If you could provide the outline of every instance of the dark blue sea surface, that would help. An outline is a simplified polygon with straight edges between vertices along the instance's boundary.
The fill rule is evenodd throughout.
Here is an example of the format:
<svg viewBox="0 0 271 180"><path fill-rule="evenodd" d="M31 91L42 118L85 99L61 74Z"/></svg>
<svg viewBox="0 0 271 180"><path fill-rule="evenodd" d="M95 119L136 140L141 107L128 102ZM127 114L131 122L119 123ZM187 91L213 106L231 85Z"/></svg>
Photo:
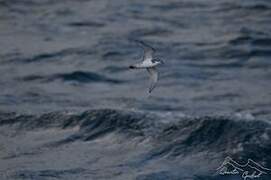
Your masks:
<svg viewBox="0 0 271 180"><path fill-rule="evenodd" d="M0 179L64 180L115 179L158 180L162 179L201 180L228 180L243 179L239 176L224 176L217 174L217 169L228 156L235 160L244 164L251 159L266 167L271 168L271 33L271 0L167 0L134 1L118 0L0 0ZM157 57L166 63L159 67L159 82L151 95L148 94L149 80L146 70L129 70L129 65L139 62L142 57L142 50L134 40L141 40L155 48ZM271 172L257 179L270 179Z"/></svg>

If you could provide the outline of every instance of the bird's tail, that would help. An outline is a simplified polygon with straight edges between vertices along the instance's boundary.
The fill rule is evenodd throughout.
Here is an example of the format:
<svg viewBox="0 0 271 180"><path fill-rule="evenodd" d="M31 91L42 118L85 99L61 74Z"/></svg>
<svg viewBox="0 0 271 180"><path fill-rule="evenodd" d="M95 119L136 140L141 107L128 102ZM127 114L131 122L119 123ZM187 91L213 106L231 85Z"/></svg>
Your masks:
<svg viewBox="0 0 271 180"><path fill-rule="evenodd" d="M130 65L129 67L130 69L134 69L137 68L133 65Z"/></svg>

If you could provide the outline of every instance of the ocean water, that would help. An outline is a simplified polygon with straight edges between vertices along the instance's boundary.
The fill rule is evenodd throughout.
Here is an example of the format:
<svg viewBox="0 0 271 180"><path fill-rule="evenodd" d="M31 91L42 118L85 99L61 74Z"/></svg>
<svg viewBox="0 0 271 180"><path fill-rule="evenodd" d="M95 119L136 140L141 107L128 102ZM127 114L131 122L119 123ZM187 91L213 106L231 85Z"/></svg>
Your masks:
<svg viewBox="0 0 271 180"><path fill-rule="evenodd" d="M84 0L0 0L0 156L0 179L31 179L35 180L60 179L126 179L146 180L175 179L195 180L220 179L225 180L242 179L239 175L223 176L217 173L217 169L228 156L245 165L249 158L271 170L271 82L271 0L219 0L170 0L166 1ZM140 61L142 57L142 50L134 40L142 40L156 49L156 56L164 60L165 64L159 67L159 83L150 96L148 93L149 79L145 70L129 70L129 65ZM270 179L271 171L257 179Z"/></svg>

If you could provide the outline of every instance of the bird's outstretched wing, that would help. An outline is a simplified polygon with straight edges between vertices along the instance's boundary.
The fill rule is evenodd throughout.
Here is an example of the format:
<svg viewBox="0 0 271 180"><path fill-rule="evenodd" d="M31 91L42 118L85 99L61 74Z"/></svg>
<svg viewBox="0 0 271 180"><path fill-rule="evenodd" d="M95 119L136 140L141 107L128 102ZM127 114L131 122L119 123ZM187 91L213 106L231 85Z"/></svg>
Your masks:
<svg viewBox="0 0 271 180"><path fill-rule="evenodd" d="M137 41L139 40L135 41L138 42L142 47L144 51L143 60L144 61L151 61L151 60L153 57L153 55L155 51L155 49L145 43L141 41Z"/></svg>
<svg viewBox="0 0 271 180"><path fill-rule="evenodd" d="M149 88L149 92L150 94L155 87L158 80L158 72L155 67L151 67L153 68L147 68L147 70L150 76L150 79L151 83Z"/></svg>

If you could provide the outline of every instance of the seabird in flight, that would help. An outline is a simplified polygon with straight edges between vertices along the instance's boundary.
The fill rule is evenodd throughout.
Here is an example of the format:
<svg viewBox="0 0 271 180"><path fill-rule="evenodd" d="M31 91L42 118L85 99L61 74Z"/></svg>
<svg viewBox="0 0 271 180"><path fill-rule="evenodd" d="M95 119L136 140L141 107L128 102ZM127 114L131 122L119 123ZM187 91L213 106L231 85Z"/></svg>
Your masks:
<svg viewBox="0 0 271 180"><path fill-rule="evenodd" d="M142 46L144 51L143 60L142 62L129 66L129 68L134 69L146 69L148 72L150 77L151 83L149 89L149 93L153 92L152 91L155 87L158 80L158 72L156 68L156 66L160 64L164 64L165 63L161 60L153 57L155 51L156 50L151 47L143 42L139 41L136 42L139 42L141 46Z"/></svg>

